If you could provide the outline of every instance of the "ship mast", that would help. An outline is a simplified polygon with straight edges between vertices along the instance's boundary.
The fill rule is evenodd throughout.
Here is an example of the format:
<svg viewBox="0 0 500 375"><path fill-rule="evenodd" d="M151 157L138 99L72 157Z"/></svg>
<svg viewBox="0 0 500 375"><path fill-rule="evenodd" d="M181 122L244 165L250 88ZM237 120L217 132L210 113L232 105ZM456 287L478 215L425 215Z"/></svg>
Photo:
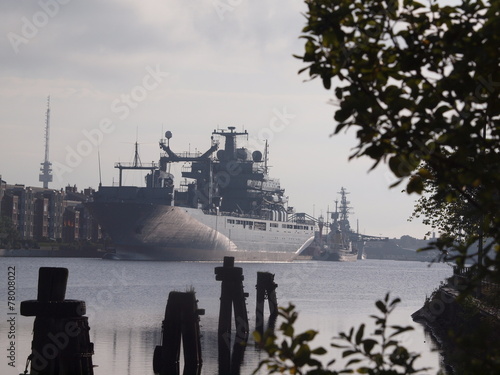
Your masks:
<svg viewBox="0 0 500 375"><path fill-rule="evenodd" d="M139 154L138 147L138 143L136 139L135 146L135 150L134 159L132 165L134 167L142 167L142 165Z"/></svg>
<svg viewBox="0 0 500 375"><path fill-rule="evenodd" d="M265 142L264 159L264 170L267 175L268 171L268 141L266 138Z"/></svg>
<svg viewBox="0 0 500 375"><path fill-rule="evenodd" d="M50 119L50 96L48 96L47 101L47 106L45 126L45 154L44 161L41 165L39 179L40 182L43 182L43 188L46 189L48 188L48 183L53 181L52 171L51 164L49 160L49 141Z"/></svg>
<svg viewBox="0 0 500 375"><path fill-rule="evenodd" d="M341 196L340 206L340 210L339 215L340 213L340 218L339 223L341 230L347 234L352 232L351 231L350 224L348 219L351 212L351 207L349 206L350 202L347 199L347 194L349 194L346 189L342 187L340 192Z"/></svg>
<svg viewBox="0 0 500 375"><path fill-rule="evenodd" d="M347 221L348 221L348 219L351 207L349 205L350 203L351 202L347 201L347 196L345 195L349 194L345 188L341 187L341 191L338 193L341 194L340 209L340 220Z"/></svg>
<svg viewBox="0 0 500 375"><path fill-rule="evenodd" d="M115 163L115 168L119 169L119 186L122 186L123 178L123 170L150 170L152 174L158 167L154 162L148 163L143 164L140 159L138 147L139 145L136 137L135 147L134 158L132 163L120 163L122 162Z"/></svg>

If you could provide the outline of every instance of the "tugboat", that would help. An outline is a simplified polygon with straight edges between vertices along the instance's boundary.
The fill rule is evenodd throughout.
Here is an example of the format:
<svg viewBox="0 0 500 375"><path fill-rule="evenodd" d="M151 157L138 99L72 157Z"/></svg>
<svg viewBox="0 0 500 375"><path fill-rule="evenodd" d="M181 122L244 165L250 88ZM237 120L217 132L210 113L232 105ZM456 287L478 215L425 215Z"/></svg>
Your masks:
<svg viewBox="0 0 500 375"><path fill-rule="evenodd" d="M168 130L159 145L163 151L159 163L141 164L137 149L133 165L118 163L114 166L119 169L119 186L101 186L87 205L116 250L112 259L187 261L206 261L219 260L226 256L232 256L239 260L278 260L282 261L293 260L314 240L315 223L303 213L296 213L290 206L278 179L268 177L267 154L267 142L264 153L237 146L237 137L248 137L248 132L236 132L234 126L224 130L217 129L212 132L210 148L205 153L176 153L171 149L170 140L173 134ZM122 171L131 170L148 170L145 187L122 186ZM174 186L174 175L169 172L171 163L183 164L181 184Z"/></svg>
<svg viewBox="0 0 500 375"><path fill-rule="evenodd" d="M323 229L325 226L324 219L321 215L318 219L318 226L319 230L315 233L315 237L313 242L305 252L312 254L313 260L334 261L355 261L362 256L364 240L360 235L351 230L348 218L350 208L346 195L349 193L342 187L339 193L341 195L340 204L338 200L335 201L335 212L330 212L332 222L326 225L330 230L327 235L323 234Z"/></svg>

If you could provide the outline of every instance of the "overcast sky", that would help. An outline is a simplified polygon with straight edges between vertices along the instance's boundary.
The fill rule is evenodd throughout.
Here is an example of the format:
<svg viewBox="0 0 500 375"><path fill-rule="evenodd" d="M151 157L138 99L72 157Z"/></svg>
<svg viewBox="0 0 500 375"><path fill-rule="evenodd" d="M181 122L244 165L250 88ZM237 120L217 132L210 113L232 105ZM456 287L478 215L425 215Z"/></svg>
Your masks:
<svg viewBox="0 0 500 375"><path fill-rule="evenodd" d="M408 222L416 197L401 192L402 188L388 189L393 180L385 164L368 173L372 161L366 159L348 160L349 152L357 143L352 132L329 137L336 125L333 119L334 108L327 103L333 94L323 89L320 81L304 82L307 77L296 73L304 65L291 55L302 53L303 43L298 37L305 23L303 2L296 0L253 1L243 0L161 0L131 1L8 0L0 2L0 174L7 183L42 186L38 179L40 165L44 157L45 114L48 94L51 102L50 137L50 160L53 164L54 181L48 186L55 188L76 184L79 189L99 186L98 147L100 152L103 185L117 184L118 174L113 162L129 162L133 160L136 136L140 144L140 156L143 163L159 160L158 140L166 130L172 131L171 147L177 152L209 149L212 129L232 126L250 132L250 149L263 148L264 137L269 141L270 176L279 178L291 205L298 211L318 215L332 209L341 187L347 188L353 210L351 226L366 234L396 237L407 234L420 238L429 230L418 222ZM125 183L142 183L142 176L127 175Z"/></svg>

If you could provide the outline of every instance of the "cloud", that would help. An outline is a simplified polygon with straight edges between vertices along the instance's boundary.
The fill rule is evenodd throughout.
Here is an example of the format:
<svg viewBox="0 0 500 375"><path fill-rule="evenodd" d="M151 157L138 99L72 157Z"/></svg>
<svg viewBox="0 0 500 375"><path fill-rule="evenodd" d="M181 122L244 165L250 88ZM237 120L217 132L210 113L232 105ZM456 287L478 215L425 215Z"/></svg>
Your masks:
<svg viewBox="0 0 500 375"><path fill-rule="evenodd" d="M134 1L104 1L90 0L85 2L71 1L64 5L55 0L41 0L37 3L31 1L7 2L2 3L2 47L0 54L3 64L3 75L20 75L29 78L84 80L95 82L101 86L119 90L131 83L135 74L148 64L160 63L188 78L184 72L194 73L194 83L202 82L195 75L211 72L222 75L245 75L259 73L264 75L274 61L285 56L291 59L292 47L298 43L295 33L290 32L289 24L295 24L300 15L289 11L284 12L282 7L290 6L288 2L273 2L266 5L242 1L221 20L216 11L213 0L194 3L178 0L163 1L151 0L138 2ZM26 21L35 22L36 15L44 12L42 3L59 4L56 12L49 16L46 25L37 28L36 36L29 37L24 34ZM21 36L26 43L20 42L17 46L18 54L7 37L11 33Z"/></svg>

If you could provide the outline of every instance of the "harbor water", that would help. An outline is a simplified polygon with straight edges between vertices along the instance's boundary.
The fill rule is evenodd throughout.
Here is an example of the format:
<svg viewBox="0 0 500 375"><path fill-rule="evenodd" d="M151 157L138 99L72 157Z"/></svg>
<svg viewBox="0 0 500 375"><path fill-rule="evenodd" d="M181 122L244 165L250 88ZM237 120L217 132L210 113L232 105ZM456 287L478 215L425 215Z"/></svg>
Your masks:
<svg viewBox="0 0 500 375"><path fill-rule="evenodd" d="M66 298L86 301L90 330L90 339L94 343L95 353L93 357L96 375L134 375L153 374L152 364L154 348L161 341L161 325L169 292L195 289L199 308L205 309L205 315L201 317L203 361L202 374L217 375L217 330L221 282L215 280L214 267L222 266L222 262L178 262L118 261L76 258L0 258L0 286L2 293L0 312L0 345L1 349L0 373L7 375L23 373L31 345L34 318L20 316L20 301L37 298L38 267L64 267L70 270ZM312 346L323 346L329 350L324 363L335 357L341 359L341 353L329 347L332 337L364 322L372 327L370 315L378 313L374 303L389 291L392 297L399 297L402 301L391 318L393 324L414 326L416 330L400 335L405 347L422 355L417 364L422 367L430 367L429 374L437 374L440 358L421 326L412 321L410 315L422 306L425 300L452 271L448 265L406 261L364 260L350 263L307 261L284 263L236 263L243 268L245 292L249 293L247 300L251 332L255 327L255 288L257 271L266 271L275 274L278 302L281 307L293 302L299 314L295 332L313 329L320 331ZM241 374L251 374L265 355L250 344L245 351ZM8 271L15 268L15 305L7 305ZM9 339L12 328L7 320L15 313L14 339ZM14 368L8 356L14 340Z"/></svg>

